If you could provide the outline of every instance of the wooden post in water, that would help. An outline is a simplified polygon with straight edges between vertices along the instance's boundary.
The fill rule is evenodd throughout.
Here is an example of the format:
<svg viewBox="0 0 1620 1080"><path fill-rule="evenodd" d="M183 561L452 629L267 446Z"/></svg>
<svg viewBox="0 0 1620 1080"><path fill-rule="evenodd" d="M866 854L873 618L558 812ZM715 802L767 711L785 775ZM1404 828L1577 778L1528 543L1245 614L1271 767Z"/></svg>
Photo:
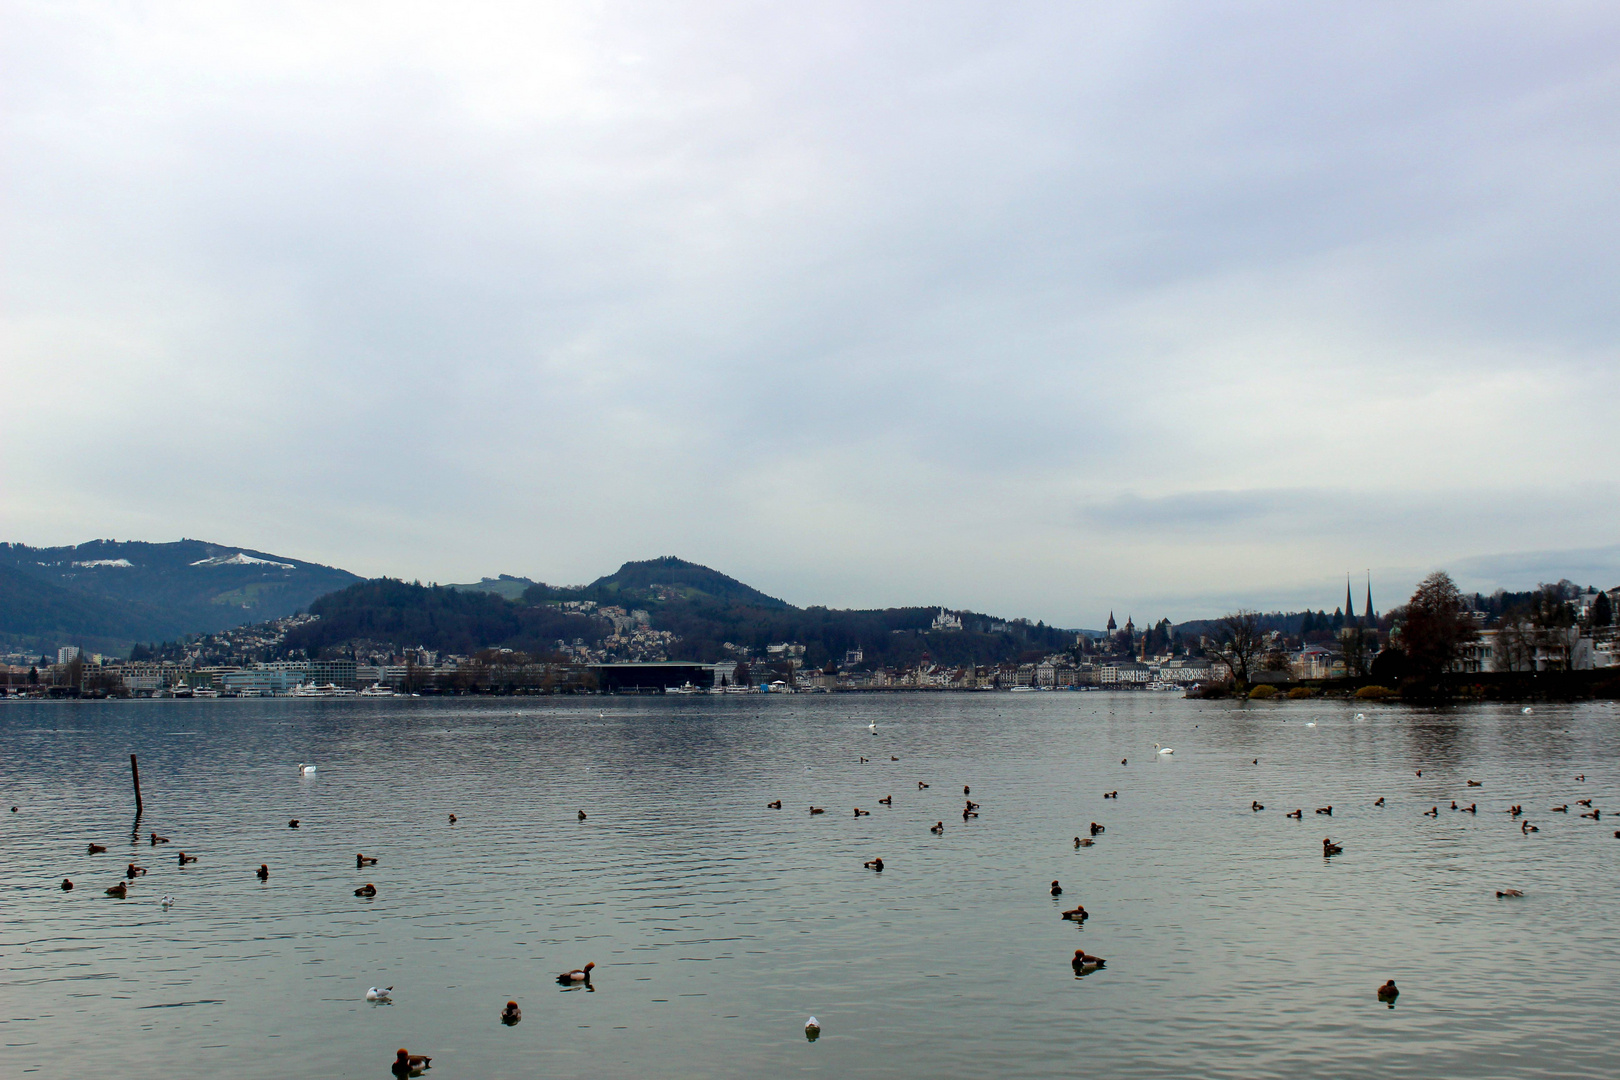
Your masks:
<svg viewBox="0 0 1620 1080"><path fill-rule="evenodd" d="M143 813L143 804L137 758L136 754L130 753L130 760L134 792L136 801L137 817Z"/></svg>

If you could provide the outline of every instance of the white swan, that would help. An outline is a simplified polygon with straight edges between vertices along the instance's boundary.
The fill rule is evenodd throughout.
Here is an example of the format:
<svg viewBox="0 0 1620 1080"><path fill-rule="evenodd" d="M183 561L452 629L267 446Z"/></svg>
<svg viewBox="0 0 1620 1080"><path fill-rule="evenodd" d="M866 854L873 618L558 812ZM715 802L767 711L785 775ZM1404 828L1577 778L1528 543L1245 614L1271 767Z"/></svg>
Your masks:
<svg viewBox="0 0 1620 1080"><path fill-rule="evenodd" d="M875 719L869 722L869 730L875 733L876 729Z"/></svg>
<svg viewBox="0 0 1620 1080"><path fill-rule="evenodd" d="M1316 722L1307 722L1306 726L1313 728L1317 726Z"/></svg>
<svg viewBox="0 0 1620 1080"><path fill-rule="evenodd" d="M1527 706L1521 709L1521 713L1527 715L1532 713L1532 707Z"/></svg>
<svg viewBox="0 0 1620 1080"><path fill-rule="evenodd" d="M317 766L313 764L300 763L299 770L302 775L314 775L317 771Z"/></svg>
<svg viewBox="0 0 1620 1080"><path fill-rule="evenodd" d="M391 1003L392 986L379 988L374 986L368 989L365 993L364 997L366 1001L381 1003Z"/></svg>
<svg viewBox="0 0 1620 1080"><path fill-rule="evenodd" d="M1158 754L1163 755L1173 755L1175 751L1171 748L1162 747L1161 744L1156 743L1154 746Z"/></svg>
<svg viewBox="0 0 1620 1080"><path fill-rule="evenodd" d="M1355 720L1360 721L1366 720L1363 713L1358 712L1354 717Z"/></svg>

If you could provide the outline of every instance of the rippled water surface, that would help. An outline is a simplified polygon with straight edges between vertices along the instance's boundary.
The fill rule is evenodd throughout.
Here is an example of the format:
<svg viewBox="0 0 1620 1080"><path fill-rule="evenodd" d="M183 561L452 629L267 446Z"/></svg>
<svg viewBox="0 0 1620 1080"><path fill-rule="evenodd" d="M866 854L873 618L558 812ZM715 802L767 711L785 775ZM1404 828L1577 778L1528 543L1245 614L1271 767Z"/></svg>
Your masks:
<svg viewBox="0 0 1620 1080"><path fill-rule="evenodd" d="M1620 942L1616 711L1609 704L1418 711L1313 702L1243 706L1137 693L747 697L743 698L15 703L0 705L0 819L0 1074L54 1077L384 1076L398 1046L435 1057L428 1077L1101 1076L1120 1077L1610 1077L1620 1074ZM139 829L172 837L171 846L132 845L128 753L139 753L147 806ZM151 869L121 901L104 896L131 858ZM555 973L596 961L591 991L558 987ZM1107 958L1106 968L1077 979L1068 961L1077 946ZM1517 802L1541 831L1527 836L1504 810ZM1373 994L1390 977L1402 988L1393 1010ZM393 985L393 1005L365 1003L370 985ZM496 1021L509 997L524 1009L516 1028ZM1092 820L1107 826L1092 847L1073 846ZM1092 914L1081 927L1058 916L1078 901ZM1580 819L1582 798L1617 818ZM814 1013L825 1034L809 1044L801 1028ZM964 784L983 816L963 822ZM1344 854L1324 861L1323 836L1344 844ZM357 851L381 861L358 872Z"/></svg>

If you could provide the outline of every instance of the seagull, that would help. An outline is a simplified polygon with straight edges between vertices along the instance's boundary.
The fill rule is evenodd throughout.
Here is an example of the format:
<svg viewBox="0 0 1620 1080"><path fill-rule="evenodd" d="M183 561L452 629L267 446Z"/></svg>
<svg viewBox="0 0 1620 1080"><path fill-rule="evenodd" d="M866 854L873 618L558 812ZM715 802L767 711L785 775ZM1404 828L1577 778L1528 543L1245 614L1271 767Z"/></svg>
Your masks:
<svg viewBox="0 0 1620 1080"><path fill-rule="evenodd" d="M386 987L377 987L373 986L366 991L364 997L366 1001L377 1003L391 1003L391 996L392 986Z"/></svg>

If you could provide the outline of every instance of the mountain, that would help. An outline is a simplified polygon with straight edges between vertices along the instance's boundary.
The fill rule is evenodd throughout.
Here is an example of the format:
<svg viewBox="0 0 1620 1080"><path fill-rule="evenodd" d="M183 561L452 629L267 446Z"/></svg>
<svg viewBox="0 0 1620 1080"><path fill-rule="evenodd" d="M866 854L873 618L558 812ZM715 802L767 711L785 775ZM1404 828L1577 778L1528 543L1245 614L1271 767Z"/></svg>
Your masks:
<svg viewBox="0 0 1620 1080"><path fill-rule="evenodd" d="M761 659L770 644L789 642L805 645L804 663L817 668L844 658L847 650L861 649L866 664L912 665L924 656L946 665L1029 659L1072 647L1076 632L1023 621L1004 622L974 613L961 613L962 629L933 630L937 607L858 611L796 607L710 568L672 557L629 563L586 586L565 588L533 583L515 601L485 587L432 587L387 580L360 583L310 603L309 610L321 618L289 633L284 647L315 655L332 648L359 647L362 652L393 652L418 646L441 652L471 654L485 648L508 648L533 654L553 653L557 641L581 640L619 659L666 654L669 658L710 662L740 655ZM672 633L677 640L637 641L634 620L613 613L628 641L602 645L614 628L601 607L647 612L651 630ZM502 578L500 586L522 579Z"/></svg>
<svg viewBox="0 0 1620 1080"><path fill-rule="evenodd" d="M168 543L124 542L101 540L70 547L37 548L0 543L0 640L12 648L53 649L59 644L80 644L103 651L121 651L136 640L168 639L275 619L307 607L315 598L361 580L346 571L254 550L191 540Z"/></svg>

